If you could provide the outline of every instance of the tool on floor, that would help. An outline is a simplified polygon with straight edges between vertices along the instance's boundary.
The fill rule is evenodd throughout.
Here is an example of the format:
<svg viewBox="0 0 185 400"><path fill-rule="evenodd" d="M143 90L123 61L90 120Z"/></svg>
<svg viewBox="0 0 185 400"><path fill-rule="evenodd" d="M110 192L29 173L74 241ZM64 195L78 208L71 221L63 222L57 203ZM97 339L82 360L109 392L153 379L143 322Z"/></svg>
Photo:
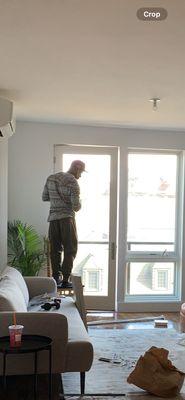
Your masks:
<svg viewBox="0 0 185 400"><path fill-rule="evenodd" d="M113 363L114 364L121 364L121 361L108 358L102 357L101 356L98 360L100 361Z"/></svg>
<svg viewBox="0 0 185 400"><path fill-rule="evenodd" d="M149 317L133 318L125 319L107 320L103 320L89 321L87 324L88 326L99 325L115 324L126 323L140 322L144 322L153 321L157 319L158 320L165 320L165 319L164 315L159 315L161 316Z"/></svg>

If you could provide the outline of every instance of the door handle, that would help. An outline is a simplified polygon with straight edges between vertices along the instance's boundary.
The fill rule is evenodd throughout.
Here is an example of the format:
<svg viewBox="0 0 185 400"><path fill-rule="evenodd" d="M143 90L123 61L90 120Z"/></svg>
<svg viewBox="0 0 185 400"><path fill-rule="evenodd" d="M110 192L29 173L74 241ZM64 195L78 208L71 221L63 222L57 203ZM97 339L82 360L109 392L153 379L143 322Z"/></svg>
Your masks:
<svg viewBox="0 0 185 400"><path fill-rule="evenodd" d="M115 260L115 243L113 242L111 242L111 259L114 260Z"/></svg>

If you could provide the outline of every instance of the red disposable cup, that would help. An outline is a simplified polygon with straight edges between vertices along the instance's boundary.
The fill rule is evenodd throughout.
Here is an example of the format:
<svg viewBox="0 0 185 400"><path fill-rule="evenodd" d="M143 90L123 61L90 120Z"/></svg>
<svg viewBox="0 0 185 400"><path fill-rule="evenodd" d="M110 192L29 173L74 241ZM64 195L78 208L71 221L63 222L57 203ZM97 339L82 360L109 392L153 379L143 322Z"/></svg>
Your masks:
<svg viewBox="0 0 185 400"><path fill-rule="evenodd" d="M22 325L12 325L10 326L9 327L10 342L10 346L13 347L17 347L21 346L22 334L22 333L24 326Z"/></svg>

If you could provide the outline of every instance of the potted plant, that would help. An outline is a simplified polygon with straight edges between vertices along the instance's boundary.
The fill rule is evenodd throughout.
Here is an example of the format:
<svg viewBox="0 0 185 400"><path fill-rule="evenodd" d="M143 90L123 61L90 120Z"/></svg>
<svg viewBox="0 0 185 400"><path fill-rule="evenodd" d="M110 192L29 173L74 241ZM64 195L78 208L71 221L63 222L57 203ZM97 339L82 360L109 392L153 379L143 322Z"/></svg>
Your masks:
<svg viewBox="0 0 185 400"><path fill-rule="evenodd" d="M8 264L13 267L17 269L21 272L23 276L33 276L37 275L44 264L45 264L46 258L44 250L44 243L36 231L32 226L17 220L13 222L8 222Z"/></svg>

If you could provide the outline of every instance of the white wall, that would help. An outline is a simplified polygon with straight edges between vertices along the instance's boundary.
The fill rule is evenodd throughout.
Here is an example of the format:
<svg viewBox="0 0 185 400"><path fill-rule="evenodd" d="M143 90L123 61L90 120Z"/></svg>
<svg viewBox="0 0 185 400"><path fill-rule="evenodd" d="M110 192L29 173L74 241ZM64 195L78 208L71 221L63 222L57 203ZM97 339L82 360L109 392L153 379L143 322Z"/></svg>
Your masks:
<svg viewBox="0 0 185 400"><path fill-rule="evenodd" d="M5 268L7 259L7 207L8 209L7 202L7 189L8 167L8 143L6 139L0 139L0 272Z"/></svg>
<svg viewBox="0 0 185 400"><path fill-rule="evenodd" d="M185 149L185 134L180 133L153 131L132 130L117 128L92 127L75 125L67 125L21 122L17 124L16 133L9 141L9 220L18 219L31 224L43 235L47 234L48 225L46 221L48 212L48 203L42 203L41 196L46 177L53 172L53 148L54 144L81 144L104 145L113 145L120 146L122 154L129 147L139 146L141 147L171 149Z"/></svg>

